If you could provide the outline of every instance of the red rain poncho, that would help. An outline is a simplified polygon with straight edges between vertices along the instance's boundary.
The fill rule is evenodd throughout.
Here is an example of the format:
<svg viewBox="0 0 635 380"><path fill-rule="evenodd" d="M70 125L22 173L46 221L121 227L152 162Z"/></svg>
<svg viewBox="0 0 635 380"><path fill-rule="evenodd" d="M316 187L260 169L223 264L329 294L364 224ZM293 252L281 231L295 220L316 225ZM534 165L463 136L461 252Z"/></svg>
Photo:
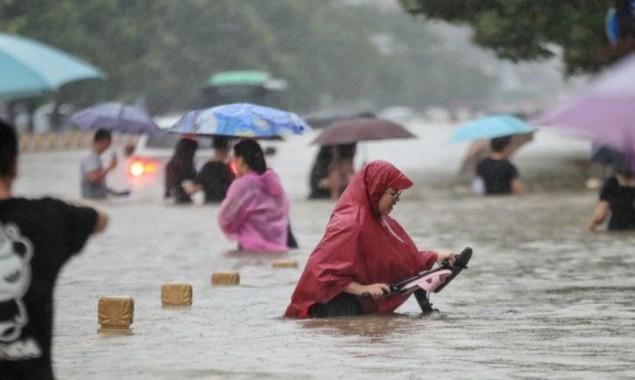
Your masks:
<svg viewBox="0 0 635 380"><path fill-rule="evenodd" d="M285 313L285 317L309 318L309 308L316 303L325 303L344 291L352 281L364 285L398 282L432 267L437 258L436 252L430 251L420 252L403 228L390 216L381 216L378 211L378 202L389 186L396 190L403 190L412 186L412 182L390 163L383 161L374 161L363 167L349 184L336 205L328 223L324 236L310 256L308 262L292 296L291 302ZM408 296L395 296L385 300L371 301L361 301L365 313L390 313L407 300Z"/></svg>

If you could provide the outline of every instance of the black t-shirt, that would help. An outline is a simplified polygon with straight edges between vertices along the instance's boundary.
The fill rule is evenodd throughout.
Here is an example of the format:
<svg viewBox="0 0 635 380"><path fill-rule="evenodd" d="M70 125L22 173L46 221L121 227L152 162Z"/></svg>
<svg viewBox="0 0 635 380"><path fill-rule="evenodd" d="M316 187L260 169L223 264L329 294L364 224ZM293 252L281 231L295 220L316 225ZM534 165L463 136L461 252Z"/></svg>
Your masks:
<svg viewBox="0 0 635 380"><path fill-rule="evenodd" d="M206 163L198 174L197 178L197 182L202 185L205 196L205 202L207 203L220 202L225 198L227 190L235 177L227 164L220 162L215 162L211 161Z"/></svg>
<svg viewBox="0 0 635 380"><path fill-rule="evenodd" d="M600 200L608 202L611 212L611 216L608 227L609 230L620 230L635 229L635 208L634 204L635 198L635 187L621 186L616 177L611 177L606 180L600 194Z"/></svg>
<svg viewBox="0 0 635 380"><path fill-rule="evenodd" d="M93 208L72 206L59 200L48 198L33 200L18 198L12 198L7 200L0 200L0 379L5 380L29 379L46 380L53 379L51 359L51 345L53 325L53 289L59 272L65 262L74 254L80 251L95 227L98 215Z"/></svg>
<svg viewBox="0 0 635 380"><path fill-rule="evenodd" d="M512 194L512 181L518 177L518 172L515 166L507 159L496 159L486 158L477 165L477 175L484 179L483 180L485 185L485 194Z"/></svg>

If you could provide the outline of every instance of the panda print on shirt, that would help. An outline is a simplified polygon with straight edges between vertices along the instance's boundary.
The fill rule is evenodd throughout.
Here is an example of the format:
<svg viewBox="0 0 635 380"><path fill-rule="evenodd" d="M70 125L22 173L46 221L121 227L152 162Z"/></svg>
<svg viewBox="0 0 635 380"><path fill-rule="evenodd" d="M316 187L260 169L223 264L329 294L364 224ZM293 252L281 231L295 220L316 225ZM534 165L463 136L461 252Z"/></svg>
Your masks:
<svg viewBox="0 0 635 380"><path fill-rule="evenodd" d="M27 310L22 299L30 287L31 281L31 268L30 263L33 253L32 243L25 237L21 236L19 228L12 224L0 224L0 342L12 342L19 338L23 328L29 321Z"/></svg>

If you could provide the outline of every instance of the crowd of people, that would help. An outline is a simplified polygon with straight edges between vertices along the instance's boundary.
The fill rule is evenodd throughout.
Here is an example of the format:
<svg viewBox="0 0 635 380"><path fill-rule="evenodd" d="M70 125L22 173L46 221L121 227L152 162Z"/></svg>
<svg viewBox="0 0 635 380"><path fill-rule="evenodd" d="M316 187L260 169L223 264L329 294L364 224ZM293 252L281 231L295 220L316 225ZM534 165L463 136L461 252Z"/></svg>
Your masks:
<svg viewBox="0 0 635 380"><path fill-rule="evenodd" d="M455 261L454 253L418 249L406 231L390 214L399 201L402 192L412 187L413 182L394 166L387 161L372 161L354 171L355 144L321 147L310 177L311 191L309 198L333 198L336 202L323 236L310 255L284 315L293 318L325 317L392 312L404 302L410 294L386 298L390 284L431 268L436 263ZM80 251L89 237L104 230L109 216L94 206L69 204L52 198L30 200L13 196L12 185L18 175L18 146L15 130L8 124L0 123L0 266L0 313L13 315L10 325L0 325L0 346L21 345L23 355L7 361L0 358L3 372L14 378L23 373L36 374L36 378L52 378L51 359L53 289L56 277L66 261ZM205 202L218 202L217 224L228 239L236 242L238 250L264 252L282 252L297 246L289 221L289 202L278 175L267 165L262 147L254 139L242 139L231 147L227 138L214 138L214 156L198 171L194 159L198 145L197 140L186 136L178 141L172 157L165 167L165 196L178 204L192 204L192 194L201 190L205 195ZM635 179L630 168L621 168L607 179L601 191L599 202L587 226L591 231L609 219L608 230L635 230ZM482 193L486 195L522 195L524 191L517 168L510 162L511 136L491 139L489 154L476 165L475 176L482 184ZM113 142L109 131L97 130L91 149L81 161L81 193L83 198L94 200L109 197L105 177L118 165L115 157L105 166L100 157Z"/></svg>

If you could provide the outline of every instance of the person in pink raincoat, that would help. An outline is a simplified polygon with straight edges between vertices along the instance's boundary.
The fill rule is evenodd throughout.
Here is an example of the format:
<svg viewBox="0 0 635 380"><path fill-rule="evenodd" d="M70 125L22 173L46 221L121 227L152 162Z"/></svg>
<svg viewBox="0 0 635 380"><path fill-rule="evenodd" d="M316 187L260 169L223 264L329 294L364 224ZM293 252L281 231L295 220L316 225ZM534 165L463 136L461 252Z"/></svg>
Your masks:
<svg viewBox="0 0 635 380"><path fill-rule="evenodd" d="M287 251L289 203L278 176L273 170L267 168L263 152L259 144L254 140L245 139L234 146L234 161L237 177L230 185L226 197L221 204L218 213L218 222L225 235L231 240L238 241L239 249L251 251L272 252Z"/></svg>

